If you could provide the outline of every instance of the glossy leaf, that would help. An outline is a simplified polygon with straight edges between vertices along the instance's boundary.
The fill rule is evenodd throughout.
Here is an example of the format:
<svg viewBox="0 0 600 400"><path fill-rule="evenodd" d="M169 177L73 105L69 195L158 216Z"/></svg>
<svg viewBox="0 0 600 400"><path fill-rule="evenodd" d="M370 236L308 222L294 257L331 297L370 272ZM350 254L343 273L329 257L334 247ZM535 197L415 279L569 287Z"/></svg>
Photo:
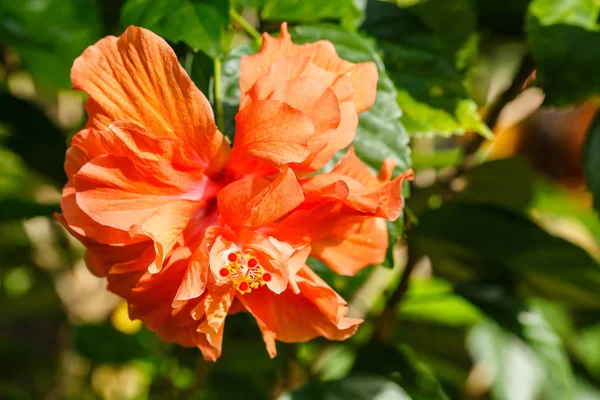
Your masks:
<svg viewBox="0 0 600 400"><path fill-rule="evenodd" d="M122 9L121 20L124 25L135 25L147 28L166 39L175 43L182 42L188 45L195 51L202 51L214 58L222 55L222 33L229 23L229 0L127 0Z"/></svg>
<svg viewBox="0 0 600 400"><path fill-rule="evenodd" d="M586 99L600 92L600 76L597 72L597 67L600 63L600 53L589 49L597 49L600 44L600 24L598 20L600 13L600 4L593 0L572 0L567 2L559 0L534 0L530 5L527 20L527 33L532 52L537 65L537 73L536 82L545 92L545 102L554 105L563 106Z"/></svg>

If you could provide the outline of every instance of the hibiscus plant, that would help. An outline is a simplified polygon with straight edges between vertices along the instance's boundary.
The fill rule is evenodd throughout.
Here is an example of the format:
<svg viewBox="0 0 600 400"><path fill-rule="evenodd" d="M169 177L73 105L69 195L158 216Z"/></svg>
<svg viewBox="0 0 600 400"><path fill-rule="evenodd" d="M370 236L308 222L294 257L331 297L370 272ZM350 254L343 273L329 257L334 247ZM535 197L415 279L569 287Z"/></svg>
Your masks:
<svg viewBox="0 0 600 400"><path fill-rule="evenodd" d="M561 400L600 399L600 116L600 2L591 0L24 0L0 2L0 165L0 236L0 361L0 398L96 399L268 399Z"/></svg>

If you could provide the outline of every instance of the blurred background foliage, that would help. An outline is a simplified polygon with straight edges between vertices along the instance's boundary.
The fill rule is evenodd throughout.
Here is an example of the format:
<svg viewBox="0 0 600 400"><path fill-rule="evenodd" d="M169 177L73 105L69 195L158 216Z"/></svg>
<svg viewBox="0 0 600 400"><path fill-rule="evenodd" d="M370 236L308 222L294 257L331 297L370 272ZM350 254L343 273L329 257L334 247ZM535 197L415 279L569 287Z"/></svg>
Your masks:
<svg viewBox="0 0 600 400"><path fill-rule="evenodd" d="M0 399L387 399L600 400L600 179L600 116L594 120L600 99L600 3L596 0L38 0L0 1ZM218 124L231 137L239 98L239 57L257 51L261 32L277 32L280 21L288 21L296 43L326 39L333 42L341 56L354 62L374 60L380 72L376 104L361 116L355 146L358 154L374 169L388 156L397 161L400 171L412 166L416 173L403 220L388 224L392 246L384 265L371 267L351 278L335 276L314 259L310 265L350 302L351 313L367 320L354 338L337 344L321 340L295 345L280 345L278 358L269 359L254 321L245 315L228 318L223 357L216 363L205 363L197 350L168 345L128 317L126 305L105 290L105 282L90 275L82 261L83 249L53 220L65 179L62 164L68 139L85 124L84 95L70 90L69 71L73 61L86 47L107 34L120 34L129 23L149 28L173 44L182 64L222 117Z"/></svg>

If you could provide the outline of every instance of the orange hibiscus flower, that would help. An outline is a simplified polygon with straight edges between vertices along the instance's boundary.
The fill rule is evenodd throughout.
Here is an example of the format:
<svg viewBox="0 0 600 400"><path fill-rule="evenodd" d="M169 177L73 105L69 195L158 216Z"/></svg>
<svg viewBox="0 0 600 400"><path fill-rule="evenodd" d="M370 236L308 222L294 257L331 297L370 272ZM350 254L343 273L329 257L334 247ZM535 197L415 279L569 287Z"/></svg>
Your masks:
<svg viewBox="0 0 600 400"><path fill-rule="evenodd" d="M225 316L246 311L255 317L271 356L276 354L275 341L298 342L321 336L338 341L352 336L361 320L346 317L346 302L305 264L308 255L319 258L338 273L351 275L367 265L383 261L388 243L384 219L396 219L402 210L401 181L412 176L410 171L392 180L393 163L386 161L377 177L349 150L331 172L308 176L325 165L335 152L347 146L356 134L357 114L372 106L378 73L372 63L353 64L340 59L329 41L294 46L284 23L278 39L265 35L260 53L242 59L240 85L242 95L233 150L217 128L209 102L191 81L166 42L149 31L131 26L119 38L108 36L86 50L75 62L71 74L74 87L90 95L86 107L89 118L86 128L74 136L66 156L65 167L69 180L63 191L61 223L87 247L86 262L91 272L108 280L108 289L128 300L130 317L140 319L166 341L198 347L207 359L216 360L221 352Z"/></svg>

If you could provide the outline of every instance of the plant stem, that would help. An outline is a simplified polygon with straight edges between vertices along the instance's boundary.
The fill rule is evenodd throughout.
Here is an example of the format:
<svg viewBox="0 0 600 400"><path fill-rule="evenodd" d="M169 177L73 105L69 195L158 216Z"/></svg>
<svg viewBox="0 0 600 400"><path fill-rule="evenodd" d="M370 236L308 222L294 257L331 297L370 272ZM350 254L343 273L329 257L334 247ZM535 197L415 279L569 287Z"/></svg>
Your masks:
<svg viewBox="0 0 600 400"><path fill-rule="evenodd" d="M254 39L260 40L261 36L260 32L259 32L253 27L237 12L233 9L230 9L230 15L231 19L235 22L250 36Z"/></svg>
<svg viewBox="0 0 600 400"><path fill-rule="evenodd" d="M214 82L215 98L216 118L217 126L222 133L224 129L224 117L222 99L221 76L221 59L217 57L214 60Z"/></svg>

